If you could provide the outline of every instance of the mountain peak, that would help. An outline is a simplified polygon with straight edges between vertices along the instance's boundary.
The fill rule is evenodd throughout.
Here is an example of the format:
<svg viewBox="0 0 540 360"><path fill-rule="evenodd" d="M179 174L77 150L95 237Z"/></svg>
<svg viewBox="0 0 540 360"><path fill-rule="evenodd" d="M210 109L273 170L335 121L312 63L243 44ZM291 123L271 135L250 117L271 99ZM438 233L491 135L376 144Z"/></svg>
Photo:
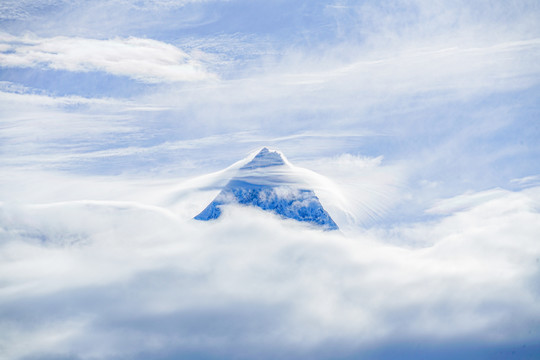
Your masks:
<svg viewBox="0 0 540 360"><path fill-rule="evenodd" d="M241 168L241 170L246 170L276 166L285 165L285 161L282 155L279 151L274 150L270 150L266 147L263 147L252 160Z"/></svg>
<svg viewBox="0 0 540 360"><path fill-rule="evenodd" d="M221 214L221 209L223 205L234 203L242 205L253 206L272 212L284 218L288 218L303 222L307 222L321 227L326 230L337 230L338 226L322 206L314 191L306 187L307 183L298 178L294 173L294 167L286 161L281 152L263 147L248 163L241 167L235 176L231 178L215 199L200 213L194 219L206 221L218 218Z"/></svg>

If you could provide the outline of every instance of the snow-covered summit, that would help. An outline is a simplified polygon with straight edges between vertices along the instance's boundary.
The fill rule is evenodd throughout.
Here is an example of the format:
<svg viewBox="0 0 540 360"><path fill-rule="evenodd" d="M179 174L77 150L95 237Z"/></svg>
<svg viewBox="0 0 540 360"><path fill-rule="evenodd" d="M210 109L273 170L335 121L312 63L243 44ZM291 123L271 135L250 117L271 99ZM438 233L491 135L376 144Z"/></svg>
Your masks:
<svg viewBox="0 0 540 360"><path fill-rule="evenodd" d="M241 168L241 170L247 170L266 167L275 166L286 165L282 154L277 151L273 150L272 151L265 147L263 147L252 160Z"/></svg>
<svg viewBox="0 0 540 360"><path fill-rule="evenodd" d="M304 178L303 173L298 171L289 163L281 152L264 147L248 162L239 168L236 173L222 189L216 197L195 219L207 221L218 218L221 214L221 207L228 204L237 204L255 206L267 211L270 211L283 217L317 225L327 230L336 230L338 226L323 207L313 189L309 188L309 182Z"/></svg>

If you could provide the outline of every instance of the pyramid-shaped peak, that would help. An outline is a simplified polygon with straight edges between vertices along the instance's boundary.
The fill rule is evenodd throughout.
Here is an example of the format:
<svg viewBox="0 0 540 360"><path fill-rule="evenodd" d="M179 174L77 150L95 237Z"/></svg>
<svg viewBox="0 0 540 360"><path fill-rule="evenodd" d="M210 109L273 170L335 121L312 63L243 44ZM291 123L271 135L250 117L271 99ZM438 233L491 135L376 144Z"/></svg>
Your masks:
<svg viewBox="0 0 540 360"><path fill-rule="evenodd" d="M296 177L293 166L289 163L281 152L263 147L248 163L241 167L235 176L223 187L221 191L208 206L199 213L193 219L205 221L216 219L222 214L221 207L230 204L236 204L248 206L254 206L274 213L284 218L293 219L319 226L326 230L335 230L339 228L323 207L315 193L308 185Z"/></svg>
<svg viewBox="0 0 540 360"><path fill-rule="evenodd" d="M270 150L266 147L263 147L252 160L241 168L243 170L247 170L266 167L275 166L285 165L285 162L281 153L275 150Z"/></svg>

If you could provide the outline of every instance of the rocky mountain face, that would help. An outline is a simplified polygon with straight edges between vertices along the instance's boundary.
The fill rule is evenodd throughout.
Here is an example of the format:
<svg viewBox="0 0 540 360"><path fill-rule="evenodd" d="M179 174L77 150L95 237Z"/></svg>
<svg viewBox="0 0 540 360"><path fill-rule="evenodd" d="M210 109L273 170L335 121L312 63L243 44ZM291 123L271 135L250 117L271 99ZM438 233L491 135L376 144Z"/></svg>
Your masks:
<svg viewBox="0 0 540 360"><path fill-rule="evenodd" d="M216 219L221 215L223 206L234 203L249 206L256 206L266 211L270 211L284 218L289 218L319 226L326 230L337 230L338 226L323 207L314 191L306 187L305 183L299 183L298 179L291 175L291 166L280 152L262 148L253 159L239 169L237 175L230 180L216 197L195 219L205 221Z"/></svg>

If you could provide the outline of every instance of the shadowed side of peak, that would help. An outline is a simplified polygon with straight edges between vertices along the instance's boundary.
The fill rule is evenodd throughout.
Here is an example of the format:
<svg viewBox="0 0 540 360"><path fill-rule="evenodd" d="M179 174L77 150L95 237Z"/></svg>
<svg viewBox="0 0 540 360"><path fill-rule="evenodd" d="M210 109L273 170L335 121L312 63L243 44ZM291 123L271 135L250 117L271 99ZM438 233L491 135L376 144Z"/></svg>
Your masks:
<svg viewBox="0 0 540 360"><path fill-rule="evenodd" d="M241 170L248 170L252 169L268 167L273 166L286 165L280 153L276 151L272 151L265 147L252 159L252 160L241 168Z"/></svg>
<svg viewBox="0 0 540 360"><path fill-rule="evenodd" d="M193 219L205 221L216 219L221 215L221 206L232 203L257 207L274 213L284 218L310 223L319 226L325 230L338 230L338 226L322 206L318 198L312 190L304 189L295 189L291 188L254 185L240 181L233 181L201 212Z"/></svg>

